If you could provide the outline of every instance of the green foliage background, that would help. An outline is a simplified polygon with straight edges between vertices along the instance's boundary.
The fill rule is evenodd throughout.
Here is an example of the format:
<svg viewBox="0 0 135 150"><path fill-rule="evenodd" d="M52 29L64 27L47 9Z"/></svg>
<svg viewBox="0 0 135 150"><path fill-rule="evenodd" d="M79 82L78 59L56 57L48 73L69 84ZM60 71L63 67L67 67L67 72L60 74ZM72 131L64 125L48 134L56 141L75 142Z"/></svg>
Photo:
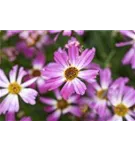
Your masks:
<svg viewBox="0 0 135 150"><path fill-rule="evenodd" d="M121 76L126 77L128 77L130 80L129 84L135 87L135 82L134 78L135 74L134 70L132 70L130 66L123 66L121 62L121 60L130 47L124 47L118 48L114 45L118 42L123 41L123 37L116 31L85 31L85 32L84 36L79 36L75 35L82 45L84 49L86 48L90 48L95 47L96 49L96 55L94 59L94 62L98 64L103 68L108 67L110 67L112 71L112 75L114 79ZM47 114L43 111L44 104L40 103L38 99L40 98L38 96L37 101L37 105L33 106L26 104L21 101L20 102L21 110L25 115L33 117L32 118L32 120L45 120ZM6 57L2 59L2 61L0 65L0 69L1 68L8 74L13 65L17 64L21 66L23 66L27 69L31 69L31 61L30 59L26 59L23 55L19 55L15 61L11 63ZM64 47L64 46L68 41L69 37L63 37L61 34L55 44L45 47L44 52L46 56L47 62L53 61L53 52L59 48L60 47ZM1 49L5 47L15 46L16 42L17 42L19 37L15 36L6 41L3 40L3 36L5 32L6 31L1 31L0 34L0 56L2 56ZM62 117L61 120L70 120L74 119L70 116L69 115ZM53 94L50 92L46 94L43 95L47 96L51 96L52 98ZM20 114L22 113L18 113L17 116L17 120L19 120L21 115ZM4 115L0 116L0 120L4 120Z"/></svg>

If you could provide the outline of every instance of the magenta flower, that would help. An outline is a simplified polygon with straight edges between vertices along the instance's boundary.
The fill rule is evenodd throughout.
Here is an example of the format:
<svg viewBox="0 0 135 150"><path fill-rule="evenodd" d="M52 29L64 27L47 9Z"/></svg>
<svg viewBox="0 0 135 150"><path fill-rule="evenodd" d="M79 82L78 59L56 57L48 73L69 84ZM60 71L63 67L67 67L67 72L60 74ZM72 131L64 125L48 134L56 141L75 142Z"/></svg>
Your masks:
<svg viewBox="0 0 135 150"><path fill-rule="evenodd" d="M5 118L6 121L16 121L15 114L14 112L10 113L6 113ZM31 117L24 116L19 120L22 121L32 121Z"/></svg>
<svg viewBox="0 0 135 150"><path fill-rule="evenodd" d="M45 106L44 110L46 110L44 111L51 114L47 117L48 122L49 121L54 121L59 120L60 116L65 114L69 113L75 116L80 117L81 114L80 111L79 107L77 105L79 96L77 95L73 95L67 99L66 100L64 99L63 98L60 93L58 89L54 91L54 92L56 99L43 97L40 98L40 101L49 106Z"/></svg>
<svg viewBox="0 0 135 150"><path fill-rule="evenodd" d="M44 64L45 66L45 57L43 53L42 52L38 52L35 59L33 60L32 64L32 68L29 72L31 78L36 77L37 77L36 83L40 93L42 93L46 91L45 86L45 82L47 79L48 78L43 75L43 69L45 68Z"/></svg>
<svg viewBox="0 0 135 150"><path fill-rule="evenodd" d="M82 53L79 53L79 48L74 45L71 45L68 49L68 53L64 50L60 49L54 53L54 58L55 62L48 65L44 71L44 75L48 77L49 79L48 81L47 79L46 85L48 88L48 90L53 90L59 87L64 84L63 89L62 87L61 93L63 98L66 99L72 94L76 92L76 93L80 95L84 95L87 88L85 83L84 82L84 81L89 82L94 82L96 77L98 73L98 70L94 69L88 69L88 67L93 59L95 55L95 49L93 48L89 50L89 49L84 50Z"/></svg>
<svg viewBox="0 0 135 150"><path fill-rule="evenodd" d="M78 104L80 109L81 115L81 116L80 120L91 121L97 120L97 114L95 110L94 108L93 110L93 104L90 98L88 97L80 97Z"/></svg>
<svg viewBox="0 0 135 150"><path fill-rule="evenodd" d="M113 110L114 115L113 116L110 120L115 121L120 121L124 120L133 121L135 120L135 114L131 108L135 105L135 90L133 88L125 86L124 82L123 84L122 82L117 88L111 87L113 88L110 88L109 96L109 100L110 100Z"/></svg>
<svg viewBox="0 0 135 150"><path fill-rule="evenodd" d="M120 33L124 36L130 39L128 40L130 41L122 42L115 45L118 47L129 45L133 45L132 46L130 49L125 55L122 61L123 64L126 65L131 64L132 68L135 69L135 30L121 30Z"/></svg>
<svg viewBox="0 0 135 150"><path fill-rule="evenodd" d="M19 70L17 64L16 67L15 65L11 71L10 70L9 77L10 80L8 80L8 79L3 71L3 70L0 69L0 98L3 98L1 97L6 96L0 104L0 114L5 114L7 112L18 112L19 110L19 97L21 97L24 102L33 105L36 103L35 101L37 94L38 94L36 90L30 88L26 88L37 80L37 78L32 78L34 79L29 80L26 82L22 83L22 78L27 74L21 66Z"/></svg>
<svg viewBox="0 0 135 150"><path fill-rule="evenodd" d="M93 102L93 109L95 109L97 113L101 117L105 117L105 118L109 116L110 114L109 110L108 109L108 102L109 104L108 97L108 90L112 82L111 74L111 70L108 68L104 68L106 69L100 69L99 75L99 79L100 77L99 84L97 81L92 84L89 84L87 92Z"/></svg>
<svg viewBox="0 0 135 150"><path fill-rule="evenodd" d="M84 34L84 30L51 30L48 32L55 34L53 33L58 33L62 32L63 34L63 36L71 36L73 31L79 35L83 35Z"/></svg>
<svg viewBox="0 0 135 150"><path fill-rule="evenodd" d="M5 37L6 39L18 34L22 32L21 30L7 30Z"/></svg>

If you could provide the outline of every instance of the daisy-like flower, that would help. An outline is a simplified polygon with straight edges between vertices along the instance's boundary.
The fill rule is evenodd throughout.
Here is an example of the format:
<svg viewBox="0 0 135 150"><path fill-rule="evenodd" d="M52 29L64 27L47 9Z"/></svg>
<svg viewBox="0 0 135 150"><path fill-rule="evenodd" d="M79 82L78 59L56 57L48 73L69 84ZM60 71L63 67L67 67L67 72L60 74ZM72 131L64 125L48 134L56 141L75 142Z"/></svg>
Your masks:
<svg viewBox="0 0 135 150"><path fill-rule="evenodd" d="M50 30L49 32L54 34L55 33L61 33L62 31L63 36L71 36L72 34L72 32L74 32L78 34L79 35L83 35L84 34L84 30Z"/></svg>
<svg viewBox="0 0 135 150"><path fill-rule="evenodd" d="M104 115L108 115L107 113L108 97L108 92L109 86L110 86L112 81L111 74L111 70L108 68L104 68L106 69L100 69L99 76L99 80L100 78L99 82L97 81L92 84L89 84L87 92L91 99L92 99L94 108L96 110L100 117L102 116L103 117Z"/></svg>
<svg viewBox="0 0 135 150"><path fill-rule="evenodd" d="M110 88L109 97L109 99L111 103L114 115L113 116L110 120L115 121L119 121L126 120L131 121L135 120L135 114L131 108L132 108L133 105L134 107L135 101L135 90L133 88L125 86L125 84L123 83L117 88Z"/></svg>
<svg viewBox="0 0 135 150"><path fill-rule="evenodd" d="M89 69L87 68L90 64L94 57L95 53L95 48L89 49L84 50L82 53L79 53L79 48L74 45L71 45L68 49L68 55L66 51L66 50L59 49L59 50L54 53L54 58L55 62L54 63L50 63L46 68L44 72L44 75L48 77L50 79L46 81L46 86L47 86L49 90L53 90L59 87L64 84L64 85L61 91L62 96L66 99L72 94L76 92L76 93L80 95L84 95L87 88L85 83L84 82L84 81L89 82L94 82L96 77L98 73L98 70L94 69Z"/></svg>
<svg viewBox="0 0 135 150"><path fill-rule="evenodd" d="M94 108L93 110L93 104L89 97L80 97L78 104L80 109L81 115L80 120L91 121L93 121L97 119L97 114L95 110Z"/></svg>
<svg viewBox="0 0 135 150"><path fill-rule="evenodd" d="M56 99L43 97L40 98L40 101L45 104L49 106L45 106L45 109L44 107L45 112L50 113L48 117L47 118L48 121L53 121L60 120L58 119L62 116L60 115L64 115L68 113L69 113L75 116L80 117L81 114L80 111L79 107L77 105L79 96L78 95L74 95L70 96L67 100L63 99L63 97L61 95L59 90L58 89L54 91L54 92Z"/></svg>
<svg viewBox="0 0 135 150"><path fill-rule="evenodd" d="M5 118L6 121L16 121L16 117L14 112L10 113L6 113ZM22 116L24 117L21 117L20 121L32 121L31 117L26 116Z"/></svg>
<svg viewBox="0 0 135 150"><path fill-rule="evenodd" d="M7 39L22 32L21 30L7 30L4 38Z"/></svg>
<svg viewBox="0 0 135 150"><path fill-rule="evenodd" d="M47 30L24 30L26 31L22 31L19 35L20 38L24 40L25 40L26 43L28 47L34 46L38 48L42 48L43 45L47 45L51 43L52 43L52 42L47 33L48 33Z"/></svg>
<svg viewBox="0 0 135 150"><path fill-rule="evenodd" d="M123 36L128 38L129 40L125 42L117 43L116 46L119 47L128 45L132 45L132 46L128 52L127 52L122 60L122 63L125 65L131 64L132 68L135 69L135 30L121 30L120 32Z"/></svg>
<svg viewBox="0 0 135 150"><path fill-rule="evenodd" d="M43 76L43 69L45 68L44 64L45 66L45 57L43 53L42 52L38 52L35 58L32 63L32 68L29 72L30 76L30 78L37 77L36 83L40 93L42 93L46 91L45 86L45 82L47 78L48 77Z"/></svg>
<svg viewBox="0 0 135 150"><path fill-rule="evenodd" d="M5 114L7 112L18 112L19 110L19 97L21 97L24 102L33 105L36 103L35 101L37 94L38 94L36 90L30 88L26 88L30 85L36 81L36 78L31 79L26 82L22 83L22 78L27 74L25 70L24 72L23 66L22 68L21 66L19 70L17 64L16 67L15 65L11 71L10 70L9 77L9 81L8 79L3 71L3 70L0 69L0 98L1 98L6 95L0 104L0 114Z"/></svg>
<svg viewBox="0 0 135 150"><path fill-rule="evenodd" d="M108 92L111 86L111 88L113 88L117 89L117 87L119 87L121 83L127 84L128 80L127 78L119 78L112 82L111 74L111 70L108 68L104 68L106 69L100 69L99 76L99 82L97 81L92 84L89 84L87 91L88 94L90 98L93 103L93 110L94 108L99 116L100 120L107 120L111 115L111 114L108 107L110 106L110 101L108 96Z"/></svg>

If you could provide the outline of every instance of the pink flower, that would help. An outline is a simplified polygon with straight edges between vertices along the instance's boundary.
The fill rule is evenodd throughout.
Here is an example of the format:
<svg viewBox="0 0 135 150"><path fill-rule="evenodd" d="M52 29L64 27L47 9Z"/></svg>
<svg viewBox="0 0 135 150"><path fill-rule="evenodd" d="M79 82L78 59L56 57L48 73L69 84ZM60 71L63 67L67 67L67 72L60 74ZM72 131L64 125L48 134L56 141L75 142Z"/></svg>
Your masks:
<svg viewBox="0 0 135 150"><path fill-rule="evenodd" d="M71 36L73 31L79 35L83 35L84 34L84 30L51 30L48 32L55 34L53 33L58 33L62 32L63 34L63 36Z"/></svg>
<svg viewBox="0 0 135 150"><path fill-rule="evenodd" d="M6 121L16 121L15 113L13 112L11 113L6 113L5 118ZM22 121L32 121L31 117L24 116L19 120Z"/></svg>
<svg viewBox="0 0 135 150"><path fill-rule="evenodd" d="M97 81L91 84L89 84L87 91L87 92L91 99L93 103L93 109L95 109L97 113L100 117L101 119L101 117L105 119L106 117L107 119L109 115L110 117L110 113L108 107L109 103L108 98L108 90L112 82L111 74L111 70L108 68L104 68L106 69L100 69L99 76L99 82Z"/></svg>
<svg viewBox="0 0 135 150"><path fill-rule="evenodd" d="M61 115L66 115L64 114L70 113L75 116L80 117L81 114L80 111L79 107L77 105L79 96L77 95L73 95L67 99L66 100L64 99L63 98L60 93L58 89L54 91L54 92L56 99L51 98L43 97L40 98L40 101L45 104L49 106L45 106L44 110L46 110L44 111L51 114L47 117L48 122L49 121L54 121L59 120L59 119Z"/></svg>
<svg viewBox="0 0 135 150"><path fill-rule="evenodd" d="M45 82L47 79L47 77L43 76L43 69L45 68L44 64L45 66L45 57L43 53L42 52L38 52L35 59L33 60L32 64L32 68L33 69L29 70L30 78L37 77L36 84L38 88L40 93L42 93L46 91L45 86Z"/></svg>
<svg viewBox="0 0 135 150"><path fill-rule="evenodd" d="M74 45L71 45L68 49L68 53L64 50L60 49L54 53L54 58L55 62L49 64L44 71L44 75L48 77L50 79L46 81L46 85L48 88L48 90L53 90L59 87L64 84L64 85L61 91L62 96L66 99L72 94L76 92L76 93L80 95L84 95L87 88L85 83L84 82L84 81L89 82L94 82L96 77L98 73L98 70L94 69L88 69L88 67L93 59L95 54L95 49L93 48L89 50L89 49L84 50L81 54L79 51L79 48Z"/></svg>
<svg viewBox="0 0 135 150"><path fill-rule="evenodd" d="M16 67L15 65L11 71L10 70L9 77L9 81L8 79L3 71L3 70L0 69L0 98L3 98L1 97L6 96L0 104L0 114L5 114L7 112L18 112L19 110L19 97L21 97L24 102L33 105L36 103L35 101L37 94L38 94L36 90L30 88L26 88L37 80L37 78L34 78L26 82L22 83L22 78L27 74L21 66L19 70L17 64Z"/></svg>
<svg viewBox="0 0 135 150"><path fill-rule="evenodd" d="M135 114L132 109L132 108L135 104L135 90L132 88L125 85L125 83L121 83L117 88L110 88L109 97L112 107L114 116L113 114L113 117L109 120L116 121L120 121L124 120L133 121L135 120Z"/></svg>
<svg viewBox="0 0 135 150"><path fill-rule="evenodd" d="M129 40L125 42L117 43L116 46L119 47L128 45L132 45L132 47L130 49L125 55L122 61L123 64L126 65L131 64L132 68L135 69L135 30L121 30L120 33L124 36L128 38Z"/></svg>

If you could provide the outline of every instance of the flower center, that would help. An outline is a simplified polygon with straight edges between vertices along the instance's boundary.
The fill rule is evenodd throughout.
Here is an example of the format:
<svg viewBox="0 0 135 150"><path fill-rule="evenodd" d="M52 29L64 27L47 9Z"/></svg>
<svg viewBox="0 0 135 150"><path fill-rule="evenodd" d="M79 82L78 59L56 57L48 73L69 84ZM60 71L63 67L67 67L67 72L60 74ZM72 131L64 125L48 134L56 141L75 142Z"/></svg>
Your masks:
<svg viewBox="0 0 135 150"><path fill-rule="evenodd" d="M78 69L74 67L72 67L68 68L65 72L65 76L67 80L72 80L78 76L79 70Z"/></svg>
<svg viewBox="0 0 135 150"><path fill-rule="evenodd" d="M98 93L96 94L98 98L100 98L102 100L107 100L107 90L101 90L96 92Z"/></svg>
<svg viewBox="0 0 135 150"><path fill-rule="evenodd" d="M62 99L63 100L58 100L57 104L57 108L62 110L68 107L68 102L66 100Z"/></svg>
<svg viewBox="0 0 135 150"><path fill-rule="evenodd" d="M41 76L41 71L37 69L36 69L32 71L32 75L33 77L37 77Z"/></svg>
<svg viewBox="0 0 135 150"><path fill-rule="evenodd" d="M89 110L89 106L86 104L82 105L80 108L82 113L84 114L88 112Z"/></svg>
<svg viewBox="0 0 135 150"><path fill-rule="evenodd" d="M8 88L9 93L14 94L19 94L20 90L21 92L21 87L18 83L14 82L16 83L11 83Z"/></svg>
<svg viewBox="0 0 135 150"><path fill-rule="evenodd" d="M123 117L128 113L128 109L124 104L121 104L117 105L114 109L115 114L119 115L119 116Z"/></svg>

